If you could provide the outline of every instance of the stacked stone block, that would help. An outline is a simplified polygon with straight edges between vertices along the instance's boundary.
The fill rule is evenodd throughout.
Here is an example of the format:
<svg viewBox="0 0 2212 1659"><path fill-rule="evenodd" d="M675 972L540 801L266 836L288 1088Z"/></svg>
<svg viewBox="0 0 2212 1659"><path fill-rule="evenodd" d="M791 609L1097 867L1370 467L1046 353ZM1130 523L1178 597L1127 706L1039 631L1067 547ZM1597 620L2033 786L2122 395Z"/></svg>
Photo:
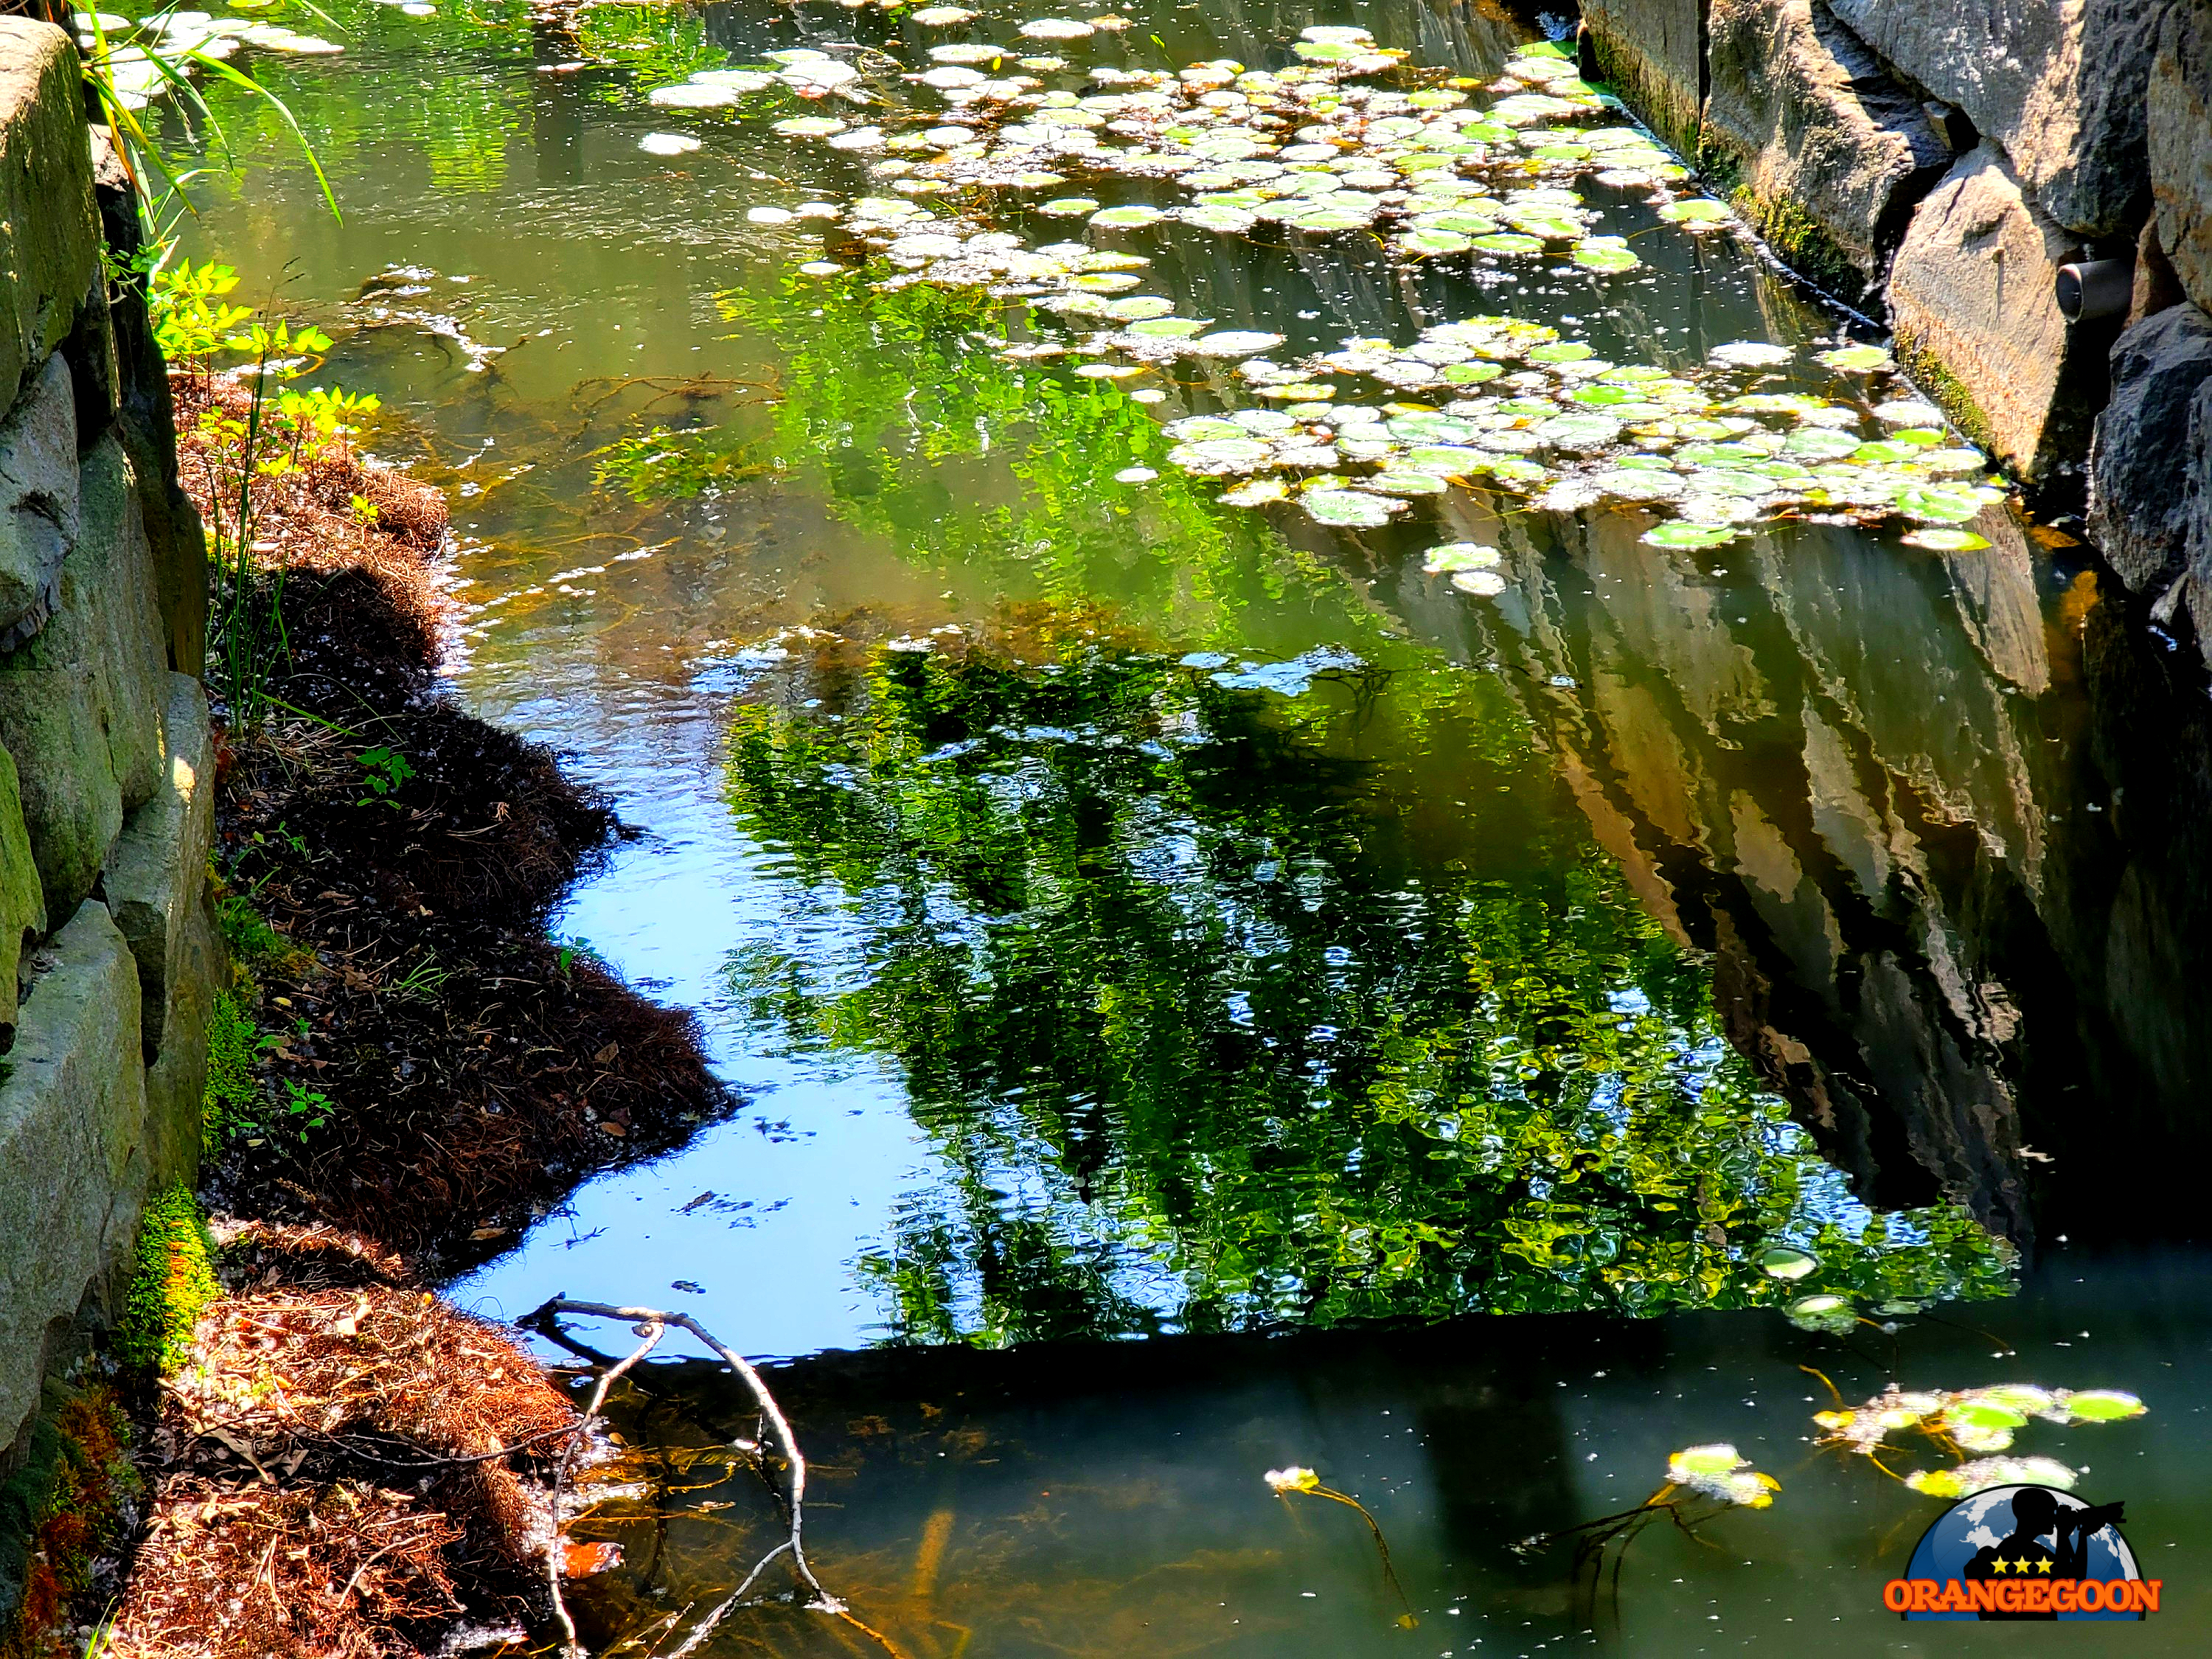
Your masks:
<svg viewBox="0 0 2212 1659"><path fill-rule="evenodd" d="M64 32L43 22L0 18L0 1475L27 1433L45 1375L70 1333L111 1299L148 1189L195 1172L208 1018L221 961L208 884L213 774L207 702L199 682L207 574L199 526L177 486L167 387L141 295L112 281L76 50ZM110 193L109 225L136 234Z"/></svg>

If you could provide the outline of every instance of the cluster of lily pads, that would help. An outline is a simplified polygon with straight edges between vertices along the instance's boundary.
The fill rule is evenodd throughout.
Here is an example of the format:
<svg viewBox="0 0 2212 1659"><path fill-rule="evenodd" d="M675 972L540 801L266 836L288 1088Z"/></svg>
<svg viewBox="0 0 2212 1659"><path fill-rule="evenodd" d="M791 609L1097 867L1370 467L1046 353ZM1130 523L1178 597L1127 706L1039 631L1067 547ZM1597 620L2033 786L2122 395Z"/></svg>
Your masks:
<svg viewBox="0 0 2212 1659"><path fill-rule="evenodd" d="M270 21L239 17L217 17L201 10L163 11L138 21L103 12L82 14L78 45L118 102L128 109L142 108L166 95L180 77L202 61L222 62L245 47L295 56L337 55L343 49L336 43Z"/></svg>
<svg viewBox="0 0 2212 1659"><path fill-rule="evenodd" d="M1242 235L1267 222L1307 234L1376 231L1403 258L1474 254L1513 258L1556 251L1594 271L1626 271L1640 263L1624 239L1596 232L1598 216L1563 185L1586 173L1611 185L1663 187L1687 173L1635 127L1569 125L1607 109L1558 46L1532 45L1510 62L1484 107L1470 102L1474 80L1406 70L1430 82L1405 89L1357 85L1354 77L1402 70L1406 52L1379 48L1364 29L1310 27L1292 49L1303 61L1273 71L1217 59L1174 71L1099 66L1088 72L1096 91L1047 90L1034 74L1065 67L1065 61L987 41L931 47L932 66L903 77L945 106L933 116L899 106L874 123L798 115L775 124L787 137L825 139L839 149L884 155L872 172L906 195L974 189L1048 190L1078 171L1098 179L1171 180L1188 200L1174 207L1065 196L1043 207L1108 228L1133 229L1169 221ZM883 101L854 64L819 52L782 52L774 66L708 71L652 95L667 104L728 102L780 82L806 96L830 90L859 104ZM1036 20L1019 27L1024 37L1066 41L1127 22L1108 18ZM1729 219L1717 203L1667 201L1661 211L1694 230Z"/></svg>
<svg viewBox="0 0 2212 1659"><path fill-rule="evenodd" d="M2003 1384L1954 1391L1906 1391L1893 1385L1857 1407L1838 1407L1814 1414L1824 1432L1821 1443L1840 1447L1879 1463L1889 1435L1911 1431L1956 1454L1985 1454L1953 1468L1914 1471L1903 1478L1911 1489L1950 1501L1999 1486L2031 1482L2069 1490L2078 1479L2075 1470L2049 1457L1988 1455L2008 1453L2016 1433L2035 1419L2063 1425L2118 1422L2144 1415L2147 1408L2138 1396L2116 1389L2070 1390L2027 1384Z"/></svg>
<svg viewBox="0 0 2212 1659"><path fill-rule="evenodd" d="M1684 550L1714 548L1777 516L1866 523L1899 515L1915 523L1907 543L1954 553L1989 545L1963 525L2006 494L1932 405L1905 390L1877 392L1897 366L1881 347L1847 344L1817 353L1822 392L1794 389L1808 368L1791 349L1754 341L1724 344L1693 370L1610 361L1547 325L1486 315L1429 326L1411 342L1350 338L1334 351L1278 362L1283 334L1217 325L1145 288L1146 253L1075 240L1035 246L989 217L997 191L1050 190L1072 173L1172 181L1188 200L1173 207L1071 196L1044 200L1042 216L1083 219L1098 240L1173 223L1229 234L1367 232L1405 257L1508 260L1556 252L1600 274L1634 268L1638 258L1569 185L1585 172L1606 185L1651 189L1662 215L1693 234L1730 222L1719 203L1672 195L1685 171L1636 128L1575 125L1607 107L1556 46L1524 47L1474 105L1467 81L1424 77L1358 28L1308 28L1282 70L1206 62L1176 72L1097 67L1093 95L1044 91L1036 76L1061 64L985 41L933 47L933 67L904 76L945 108L916 115L884 80L821 52L784 52L764 68L711 70L653 94L663 102L718 100L772 87L893 110L872 123L805 114L776 120L780 133L868 155L889 193L751 210L752 222L817 229L827 246L799 269L823 276L866 267L885 290L918 284L981 289L1058 315L1076 337L1023 342L1010 356L1078 358L1077 375L1121 382L1191 362L1237 407L1170 421L1171 465L1225 483L1219 501L1241 507L1293 501L1318 523L1351 528L1383 526L1421 498L1476 483L1560 514L1609 503L1650 515L1645 541ZM1456 542L1431 550L1426 568L1477 595L1502 589L1494 549ZM1120 20L1041 20L1020 27L1024 39L1066 41ZM908 15L951 26L974 15L945 7ZM929 202L957 191L962 211L939 211ZM1407 90L1355 84L1383 73ZM1133 395L1157 404L1169 394L1148 385Z"/></svg>

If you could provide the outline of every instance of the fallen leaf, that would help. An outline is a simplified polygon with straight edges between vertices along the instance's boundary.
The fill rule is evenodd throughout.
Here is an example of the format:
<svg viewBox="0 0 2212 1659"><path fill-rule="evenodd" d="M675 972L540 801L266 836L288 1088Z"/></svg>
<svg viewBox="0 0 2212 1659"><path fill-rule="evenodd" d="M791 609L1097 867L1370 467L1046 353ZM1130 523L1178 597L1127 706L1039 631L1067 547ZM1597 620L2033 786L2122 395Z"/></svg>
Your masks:
<svg viewBox="0 0 2212 1659"><path fill-rule="evenodd" d="M612 1041L592 1055L593 1063L602 1065L609 1064L616 1058L619 1051L619 1041Z"/></svg>
<svg viewBox="0 0 2212 1659"><path fill-rule="evenodd" d="M621 1563L622 1557L621 1546L611 1542L581 1543L564 1540L562 1569L563 1578L581 1578L607 1571Z"/></svg>
<svg viewBox="0 0 2212 1659"><path fill-rule="evenodd" d="M619 1138L626 1135L626 1129L621 1125L608 1121L602 1121L597 1126L601 1132Z"/></svg>

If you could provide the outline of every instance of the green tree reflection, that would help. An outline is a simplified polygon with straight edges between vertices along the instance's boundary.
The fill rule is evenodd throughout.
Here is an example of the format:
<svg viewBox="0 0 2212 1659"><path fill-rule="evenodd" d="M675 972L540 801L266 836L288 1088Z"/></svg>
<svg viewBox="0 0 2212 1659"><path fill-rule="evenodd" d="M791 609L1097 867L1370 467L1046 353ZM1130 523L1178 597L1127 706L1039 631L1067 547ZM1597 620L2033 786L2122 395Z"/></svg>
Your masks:
<svg viewBox="0 0 2212 1659"><path fill-rule="evenodd" d="M1782 1239L1809 1248L1821 1265L1785 1294L1833 1289L1869 1304L2004 1292L2008 1255L1961 1213L1870 1217L1719 1036L1701 973L1658 932L1561 802L1501 691L1464 672L1323 671L1248 687L1249 674L1106 642L1073 623L1024 629L1019 648L893 649L805 665L736 714L727 778L738 822L850 928L843 957L743 956L731 975L752 1022L793 1046L871 1052L894 1062L949 1176L911 1199L885 1248L865 1260L908 1340L977 1342L1489 1310L1604 1310L1633 1314L1785 1299L1757 1257Z"/></svg>

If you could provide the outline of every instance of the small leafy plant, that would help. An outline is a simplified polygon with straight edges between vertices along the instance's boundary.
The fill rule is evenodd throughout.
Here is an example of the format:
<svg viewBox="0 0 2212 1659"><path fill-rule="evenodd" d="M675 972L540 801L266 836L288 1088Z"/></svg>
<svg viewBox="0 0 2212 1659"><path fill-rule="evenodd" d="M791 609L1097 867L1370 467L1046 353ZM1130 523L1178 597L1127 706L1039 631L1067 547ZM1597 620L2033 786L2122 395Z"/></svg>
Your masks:
<svg viewBox="0 0 2212 1659"><path fill-rule="evenodd" d="M366 774L363 782L369 793L356 800L356 806L380 801L397 809L399 803L393 798L403 784L418 775L403 754L387 745L380 745L358 756L358 761Z"/></svg>
<svg viewBox="0 0 2212 1659"><path fill-rule="evenodd" d="M281 1097L277 1105L279 1117L270 1131L276 1133L291 1133L304 1144L312 1131L324 1127L336 1110L336 1103L325 1093L308 1089L293 1079L280 1079Z"/></svg>

